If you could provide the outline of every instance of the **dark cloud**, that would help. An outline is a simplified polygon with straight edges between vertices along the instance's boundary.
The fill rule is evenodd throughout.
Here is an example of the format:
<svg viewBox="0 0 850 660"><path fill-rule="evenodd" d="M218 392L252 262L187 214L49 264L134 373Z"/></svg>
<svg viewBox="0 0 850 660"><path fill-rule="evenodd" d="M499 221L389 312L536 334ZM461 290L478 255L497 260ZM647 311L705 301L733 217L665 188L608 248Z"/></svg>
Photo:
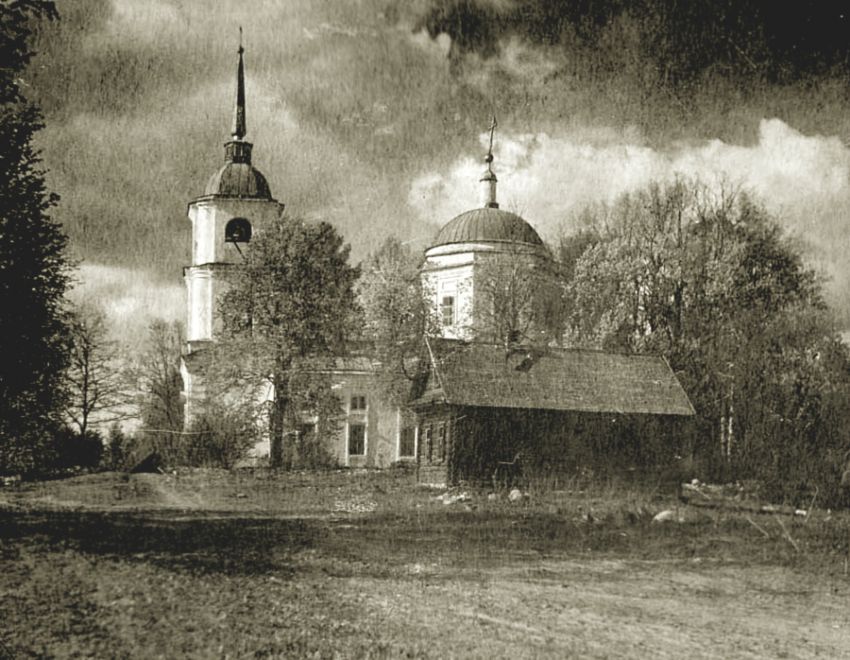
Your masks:
<svg viewBox="0 0 850 660"><path fill-rule="evenodd" d="M293 213L336 223L360 259L380 238L392 233L420 248L453 208L476 204L475 173L482 150L479 137L496 111L503 146L524 145L522 153L504 154L502 167L514 162L518 181L545 181L538 193L549 201L526 203L546 229L567 220L568 199L591 200L620 153L650 153L656 163L678 163L692 141L698 154L706 153L705 141L721 140L731 154L738 145L764 153L763 120L776 117L803 135L841 136L850 133L845 76L847 49L837 2L768 3L696 0L692 2L507 0L452 2L367 0L334 3L220 0L58 0L61 21L41 27L28 90L44 107L47 125L40 142L52 185L63 197L57 212L71 237L75 254L91 263L144 270L176 291L191 245L185 204L202 192L207 178L221 163L233 103L237 25L244 28L248 93L248 139L255 143L254 162L267 177L273 192ZM836 243L837 222L806 227L813 244ZM469 179L442 187L440 182L457 170ZM806 169L807 180L819 181L820 165ZM834 152L816 163L844 163ZM504 189L518 191L505 170Z"/></svg>
<svg viewBox="0 0 850 660"><path fill-rule="evenodd" d="M425 28L432 37L445 33L452 39L451 57L458 59L472 53L488 58L499 55L504 38L517 37L532 44L571 51L572 56L593 50L601 71L624 55L653 64L657 83L674 87L698 78L709 69L720 70L731 75L764 76L776 81L831 71L835 66L846 66L850 49L847 4L836 0L812 0L783 3L760 0L691 0L683 3L660 0L580 0L572 3L547 0L437 0L420 15L415 29ZM609 38L617 34L630 36L627 40Z"/></svg>

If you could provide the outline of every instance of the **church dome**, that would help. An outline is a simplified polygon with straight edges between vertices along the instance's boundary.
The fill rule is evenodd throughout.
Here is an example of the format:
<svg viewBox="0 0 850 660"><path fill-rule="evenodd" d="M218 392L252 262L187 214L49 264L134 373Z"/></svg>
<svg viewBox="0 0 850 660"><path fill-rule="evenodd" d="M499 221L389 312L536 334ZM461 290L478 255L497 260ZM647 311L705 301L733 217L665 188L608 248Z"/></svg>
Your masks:
<svg viewBox="0 0 850 660"><path fill-rule="evenodd" d="M238 162L228 161L209 178L204 195L213 195L229 197L237 197L261 199L271 199L271 192L266 178L248 162Z"/></svg>
<svg viewBox="0 0 850 660"><path fill-rule="evenodd" d="M431 247L457 243L496 242L507 242L522 243L535 246L542 246L543 242L533 227L518 215L498 208L487 207L473 209L457 216L442 227Z"/></svg>

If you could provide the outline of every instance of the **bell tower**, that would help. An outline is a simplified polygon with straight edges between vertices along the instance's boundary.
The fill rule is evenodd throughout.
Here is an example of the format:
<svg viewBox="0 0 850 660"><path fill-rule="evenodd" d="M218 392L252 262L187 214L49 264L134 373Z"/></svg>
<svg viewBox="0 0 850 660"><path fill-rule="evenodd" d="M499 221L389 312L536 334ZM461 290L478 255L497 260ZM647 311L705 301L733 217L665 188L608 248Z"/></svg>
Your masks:
<svg viewBox="0 0 850 660"><path fill-rule="evenodd" d="M209 179L203 194L188 204L188 217L192 224L192 262L183 270L187 291L187 345L183 360L183 371L185 403L185 424L190 424L205 393L203 381L205 353L221 332L221 322L218 307L221 296L226 287L225 274L228 269L237 268L254 235L262 232L264 226L283 213L284 205L273 198L267 180L252 164L252 144L244 139L247 132L243 50L240 27L240 43L238 51L236 98L230 139L224 144L225 162Z"/></svg>

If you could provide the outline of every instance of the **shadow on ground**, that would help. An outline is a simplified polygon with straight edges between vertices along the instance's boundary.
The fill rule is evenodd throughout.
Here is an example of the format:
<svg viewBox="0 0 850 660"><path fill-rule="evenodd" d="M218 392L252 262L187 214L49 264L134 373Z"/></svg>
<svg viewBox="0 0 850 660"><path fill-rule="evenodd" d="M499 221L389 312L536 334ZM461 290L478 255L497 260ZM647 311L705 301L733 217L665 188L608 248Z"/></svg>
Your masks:
<svg viewBox="0 0 850 660"><path fill-rule="evenodd" d="M71 512L16 513L2 512L0 516L1 539L35 542L49 550L72 549L88 554L120 557L127 560L138 560L201 572L225 572L229 574L252 574L272 570L279 572L287 566L284 557L313 546L323 530L302 520L293 519L191 518L163 515L152 516L123 513L119 514Z"/></svg>
<svg viewBox="0 0 850 660"><path fill-rule="evenodd" d="M709 519L680 525L655 525L645 521L588 523L558 515L440 511L402 515L371 515L331 518L242 517L208 512L189 516L177 512L127 513L64 511L0 511L0 540L6 553L13 552L17 541L52 551L67 549L94 555L151 563L178 570L235 575L250 575L273 571L279 578L303 570L319 570L337 576L353 574L387 577L407 564L434 561L460 568L507 566L533 558L558 557L604 557L628 559L679 559L706 558L760 563L766 560L794 563L795 548L786 542L760 543L757 531L744 521L727 520L720 524Z"/></svg>

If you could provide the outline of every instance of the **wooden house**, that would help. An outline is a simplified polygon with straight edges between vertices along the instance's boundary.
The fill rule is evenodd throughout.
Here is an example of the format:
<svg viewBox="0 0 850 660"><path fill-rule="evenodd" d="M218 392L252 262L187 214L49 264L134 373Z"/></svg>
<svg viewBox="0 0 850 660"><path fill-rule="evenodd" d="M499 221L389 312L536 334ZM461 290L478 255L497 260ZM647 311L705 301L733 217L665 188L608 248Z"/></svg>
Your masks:
<svg viewBox="0 0 850 660"><path fill-rule="evenodd" d="M431 341L427 368L411 403L419 419L419 480L432 483L487 482L499 477L500 464L506 481L521 472L526 481L532 478L558 478L581 470L612 471L647 468L671 462L688 450L690 418L695 414L687 396L664 358L571 349L506 349L501 346L445 340Z"/></svg>

